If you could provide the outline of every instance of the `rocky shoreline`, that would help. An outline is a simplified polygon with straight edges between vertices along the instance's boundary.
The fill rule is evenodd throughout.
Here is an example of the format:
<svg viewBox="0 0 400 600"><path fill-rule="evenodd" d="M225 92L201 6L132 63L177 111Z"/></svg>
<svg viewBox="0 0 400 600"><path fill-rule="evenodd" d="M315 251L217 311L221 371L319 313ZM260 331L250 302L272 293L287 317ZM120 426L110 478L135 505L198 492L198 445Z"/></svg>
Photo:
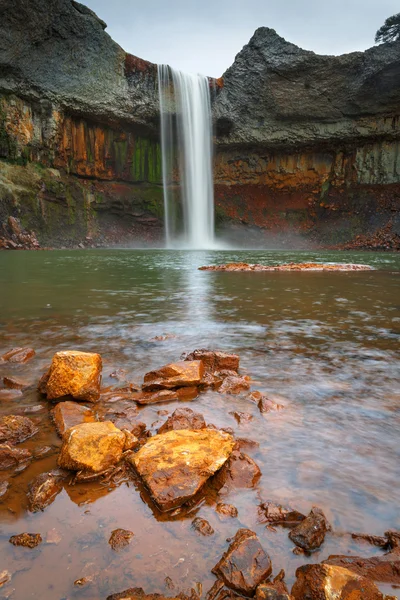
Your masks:
<svg viewBox="0 0 400 600"><path fill-rule="evenodd" d="M27 498L29 512L43 511L55 501L65 482L75 485L118 482L123 477L139 480L148 493L141 498L169 517L190 515L186 510L210 491L217 494L224 489L244 490L255 487L262 474L257 464L244 450L252 444L251 439L236 438L230 428L221 428L206 422L202 414L186 406L177 409L171 414L161 409L158 414L168 416L153 436L137 418L136 406L162 404L178 399L184 402L196 400L199 407L204 391L213 390L228 401L231 396L241 397L252 406L257 405L260 415L286 409L270 397L253 388L251 378L240 374L240 359L238 355L211 350L198 349L182 357L180 361L168 364L145 374L142 386L125 380L122 369L112 374L124 385L107 388L101 388L102 359L99 354L73 350L57 352L39 383L39 392L47 401L54 426L62 442L58 457L58 469L37 475L29 484ZM285 571L272 575L274 565L254 531L240 527L213 570L216 580L206 595L207 600L220 600L251 597L261 600L390 600L394 597L381 594L374 582L400 585L400 532L388 530L381 536L353 533L353 538L380 548L383 554L375 557L332 555L319 564L305 564L297 569L295 582L290 592L285 583ZM296 554L303 555L306 562L323 544L326 537L336 535L320 507L312 506L308 515L293 508L264 500L259 506L259 522L272 529L286 528ZM10 473L24 469L36 456L18 445L38 435L39 429L30 417L11 414L0 418L0 470ZM30 533L24 532L13 535L8 542L14 545L33 549L44 542L44 532ZM0 395L3 399L22 396L27 388L23 381L5 375ZM24 364L35 357L33 348L14 348L1 357L2 364ZM136 533L123 529L116 529L111 534L109 544L115 553L129 546ZM131 588L112 595L107 599L162 600L163 596L145 593L141 588ZM191 526L198 535L212 539L214 529L207 520L195 517ZM237 507L219 502L214 509L228 519L237 516ZM253 417L245 412L234 412L237 422L250 422ZM74 581L76 586L91 585L93 576ZM6 586L13 574L4 570L0 584ZM100 399L113 408L97 412L96 406ZM8 484L4 479L0 489L1 498L7 498ZM202 590L192 590L190 600L202 598ZM190 597L182 592L177 596L183 600Z"/></svg>

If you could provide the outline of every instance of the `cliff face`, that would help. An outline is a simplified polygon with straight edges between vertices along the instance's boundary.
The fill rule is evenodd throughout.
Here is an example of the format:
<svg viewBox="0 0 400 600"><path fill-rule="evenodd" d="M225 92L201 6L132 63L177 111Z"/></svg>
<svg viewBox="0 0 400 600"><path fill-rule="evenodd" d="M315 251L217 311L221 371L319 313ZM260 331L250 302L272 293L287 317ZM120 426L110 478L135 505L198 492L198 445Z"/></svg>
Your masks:
<svg viewBox="0 0 400 600"><path fill-rule="evenodd" d="M162 198L157 71L155 65L126 53L106 34L105 25L91 10L73 0L3 0L0 7L0 224L10 216L18 217L26 228L35 230L41 245L137 243L139 239L156 242L162 238ZM216 126L215 186L218 224L223 228L244 230L246 241L253 235L268 237L271 232L288 236L299 233L308 241L328 245L348 242L357 236L385 232L383 246L397 245L400 234L400 124L400 43L387 44L359 53L336 57L319 56L288 43L271 30L260 28L219 82L213 110Z"/></svg>
<svg viewBox="0 0 400 600"><path fill-rule="evenodd" d="M270 29L260 28L237 56L234 63L223 77L224 84L214 108L218 138L218 147L215 173L218 214L275 232L298 232L310 240L328 245L344 243L362 234L373 236L383 230L391 232L382 245L396 246L400 240L400 164L399 151L400 129L400 43L385 44L366 51L336 57L316 55L287 42Z"/></svg>

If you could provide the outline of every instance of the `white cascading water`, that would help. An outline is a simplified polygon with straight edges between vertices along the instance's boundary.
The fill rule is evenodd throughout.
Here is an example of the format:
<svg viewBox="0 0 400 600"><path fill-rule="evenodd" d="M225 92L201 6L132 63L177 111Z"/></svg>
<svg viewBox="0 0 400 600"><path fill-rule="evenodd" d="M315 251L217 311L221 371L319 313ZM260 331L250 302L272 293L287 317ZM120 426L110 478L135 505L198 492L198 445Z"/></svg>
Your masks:
<svg viewBox="0 0 400 600"><path fill-rule="evenodd" d="M158 75L161 121L162 164L163 174L166 247L184 246L195 249L205 249L214 247L214 205L212 159L213 152L210 89L209 79L201 75L185 74L166 65L158 65ZM179 212L176 195L177 178L181 185L182 224L179 228ZM172 117L176 111L176 121ZM179 175L175 172L179 166Z"/></svg>

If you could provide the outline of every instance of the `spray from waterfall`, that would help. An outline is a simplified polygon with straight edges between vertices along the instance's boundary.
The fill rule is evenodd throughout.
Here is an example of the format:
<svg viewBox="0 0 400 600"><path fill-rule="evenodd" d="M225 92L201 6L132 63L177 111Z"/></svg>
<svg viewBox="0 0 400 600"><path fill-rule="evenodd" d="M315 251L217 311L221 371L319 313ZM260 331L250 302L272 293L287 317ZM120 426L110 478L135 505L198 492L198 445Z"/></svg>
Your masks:
<svg viewBox="0 0 400 600"><path fill-rule="evenodd" d="M161 121L161 134L166 243L167 247L184 246L190 248L205 249L214 247L214 209L212 159L212 132L210 86L208 78L201 75L185 74L166 65L158 65L158 75Z"/></svg>

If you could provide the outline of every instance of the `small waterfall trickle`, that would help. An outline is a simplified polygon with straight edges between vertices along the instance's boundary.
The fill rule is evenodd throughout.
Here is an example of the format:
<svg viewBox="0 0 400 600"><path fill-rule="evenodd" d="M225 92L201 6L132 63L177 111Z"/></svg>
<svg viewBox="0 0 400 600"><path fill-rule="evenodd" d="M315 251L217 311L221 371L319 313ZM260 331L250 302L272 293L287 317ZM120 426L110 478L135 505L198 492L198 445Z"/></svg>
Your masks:
<svg viewBox="0 0 400 600"><path fill-rule="evenodd" d="M185 74L166 65L158 65L158 75L161 121L162 160L164 197L166 246L171 247L178 245L199 249L214 248L214 204L212 162L212 132L210 86L208 78L201 75Z"/></svg>

